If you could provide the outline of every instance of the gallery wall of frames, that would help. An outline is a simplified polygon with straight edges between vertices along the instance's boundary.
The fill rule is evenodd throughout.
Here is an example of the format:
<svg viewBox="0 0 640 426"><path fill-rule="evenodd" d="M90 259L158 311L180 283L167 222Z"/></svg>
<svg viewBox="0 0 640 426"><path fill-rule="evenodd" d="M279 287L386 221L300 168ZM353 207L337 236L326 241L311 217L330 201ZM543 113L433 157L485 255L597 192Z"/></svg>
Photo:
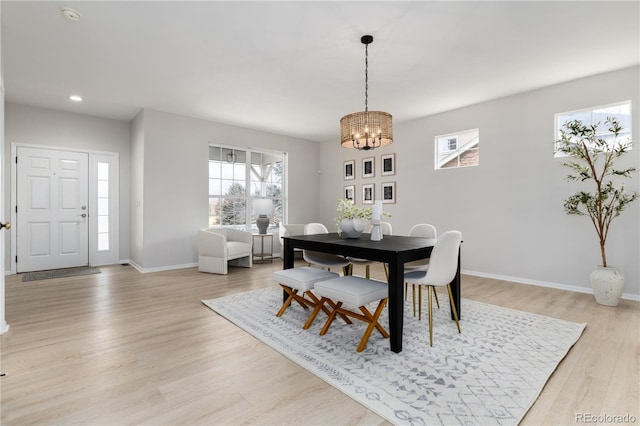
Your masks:
<svg viewBox="0 0 640 426"><path fill-rule="evenodd" d="M344 198L349 199L352 204L360 203L365 205L372 204L377 200L381 200L383 204L396 203L396 182L394 179L396 172L396 160L395 153L390 153L377 156L364 157L361 161L351 160L344 161L343 170L343 178L345 182L343 193Z"/></svg>

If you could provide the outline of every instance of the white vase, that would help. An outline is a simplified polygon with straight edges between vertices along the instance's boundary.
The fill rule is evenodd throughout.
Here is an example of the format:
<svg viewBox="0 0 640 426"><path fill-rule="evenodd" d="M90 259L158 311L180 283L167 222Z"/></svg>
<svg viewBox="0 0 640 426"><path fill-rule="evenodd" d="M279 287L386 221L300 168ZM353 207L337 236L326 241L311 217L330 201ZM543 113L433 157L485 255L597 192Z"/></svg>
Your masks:
<svg viewBox="0 0 640 426"><path fill-rule="evenodd" d="M366 227L367 221L358 217L353 219L341 219L339 226L343 237L350 238L358 238L362 233Z"/></svg>
<svg viewBox="0 0 640 426"><path fill-rule="evenodd" d="M595 298L597 303L608 306L617 306L623 292L624 286L624 275L618 271L618 269L614 267L608 267L598 266L590 275L590 279Z"/></svg>

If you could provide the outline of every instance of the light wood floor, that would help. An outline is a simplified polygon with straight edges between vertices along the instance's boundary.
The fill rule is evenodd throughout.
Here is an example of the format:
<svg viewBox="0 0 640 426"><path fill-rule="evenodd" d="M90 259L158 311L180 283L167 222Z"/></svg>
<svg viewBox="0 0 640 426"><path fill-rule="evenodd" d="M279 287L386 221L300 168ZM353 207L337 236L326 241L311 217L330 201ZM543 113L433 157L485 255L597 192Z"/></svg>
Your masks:
<svg viewBox="0 0 640 426"><path fill-rule="evenodd" d="M8 375L0 379L2 425L113 425L136 424L178 425L275 424L387 424L381 418L206 308L200 300L272 285L271 272L282 267L278 260L271 265L255 265L253 269L231 268L227 277L196 272L195 268L142 275L130 266L102 267L102 274L22 283L20 275L6 276L6 317L11 329L1 337L1 371ZM640 303L623 300L617 308L601 307L588 295L467 276L462 277L462 297L588 324L583 335L557 369L522 423L531 425L576 424L576 414L634 415L636 425L639 421ZM383 278L382 268L373 269L373 278Z"/></svg>

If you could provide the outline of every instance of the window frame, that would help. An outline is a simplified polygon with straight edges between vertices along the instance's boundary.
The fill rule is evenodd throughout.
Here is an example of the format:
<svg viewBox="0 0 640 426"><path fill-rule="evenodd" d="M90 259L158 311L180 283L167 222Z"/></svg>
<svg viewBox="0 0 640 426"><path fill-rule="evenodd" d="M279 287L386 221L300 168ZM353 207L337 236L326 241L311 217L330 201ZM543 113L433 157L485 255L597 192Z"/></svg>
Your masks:
<svg viewBox="0 0 640 426"><path fill-rule="evenodd" d="M554 114L554 137L553 152L554 158L564 158L568 155L558 151L559 141L561 137L560 130L566 122L572 121L574 119L567 119L561 123L560 122L561 117L566 116L576 115L587 112L590 112L590 122L582 124L590 125L595 123L594 112L606 110L615 107L628 105L629 111L628 118L629 122L627 127L623 124L623 130L628 129L628 137L626 134L627 132L624 132L618 137L623 138L629 137L632 141L633 108L631 100L617 102L562 112ZM602 136L610 133L607 131L597 132L597 136ZM605 126L605 119L601 119L599 122L601 126ZM629 149L633 149L631 146Z"/></svg>
<svg viewBox="0 0 640 426"><path fill-rule="evenodd" d="M444 170L471 167L479 166L479 154L480 132L480 128L472 128L434 136L434 170ZM478 153L478 158L475 164L462 165L460 159L463 153L476 149ZM461 143L462 135L473 134L467 143ZM457 160L456 165L448 167L442 167L455 159ZM455 149L451 149L451 143L455 140ZM440 145L441 142L445 144L445 149L441 150ZM439 159L444 155L443 160Z"/></svg>
<svg viewBox="0 0 640 426"><path fill-rule="evenodd" d="M208 200L209 210L207 222L209 227L231 227L248 231L254 233L258 233L256 222L257 214L253 214L253 200L266 198L274 200L274 211L271 217L271 222L267 232L272 233L277 229L279 223L286 223L287 205L286 189L287 175L287 153L265 149L258 149L247 147L230 146L219 144L210 143L208 153ZM222 167L220 167L220 174L216 177L211 176L211 162L223 163L223 159L212 159L212 149L219 149L221 156L227 150L231 150L234 165L237 160L236 152L244 156L244 195L228 195L222 193L222 185L220 195L212 194L211 185L212 180L217 179L221 181L228 180L222 177ZM254 178L266 170L256 170L252 160L255 154L279 157L273 164L280 162L282 166L280 170L279 196L270 196L268 192L270 183L274 183L270 180L263 180L259 187L260 194L252 194L255 184L261 181ZM211 214L213 200L222 203L225 198L238 200L244 203L244 224L234 224L212 223L212 218L217 216ZM240 180L235 176L231 179L236 182ZM271 169L268 173L274 173L276 169ZM217 214L218 220L221 221L221 215ZM264 162L259 165L264 166Z"/></svg>

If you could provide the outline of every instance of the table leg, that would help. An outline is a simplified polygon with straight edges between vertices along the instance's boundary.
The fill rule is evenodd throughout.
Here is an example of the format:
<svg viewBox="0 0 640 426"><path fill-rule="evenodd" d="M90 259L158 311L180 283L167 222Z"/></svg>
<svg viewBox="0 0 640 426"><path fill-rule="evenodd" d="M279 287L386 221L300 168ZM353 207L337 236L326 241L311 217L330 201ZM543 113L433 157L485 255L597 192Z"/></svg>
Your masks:
<svg viewBox="0 0 640 426"><path fill-rule="evenodd" d="M283 240L283 249L284 253L283 258L283 269L290 269L294 267L294 249L285 237ZM288 296L287 292L283 290L283 303L285 302Z"/></svg>
<svg viewBox="0 0 640 426"><path fill-rule="evenodd" d="M403 325L404 291L404 264L394 261L389 263L389 289L388 302L389 322L390 344L391 351L399 354L402 350Z"/></svg>

